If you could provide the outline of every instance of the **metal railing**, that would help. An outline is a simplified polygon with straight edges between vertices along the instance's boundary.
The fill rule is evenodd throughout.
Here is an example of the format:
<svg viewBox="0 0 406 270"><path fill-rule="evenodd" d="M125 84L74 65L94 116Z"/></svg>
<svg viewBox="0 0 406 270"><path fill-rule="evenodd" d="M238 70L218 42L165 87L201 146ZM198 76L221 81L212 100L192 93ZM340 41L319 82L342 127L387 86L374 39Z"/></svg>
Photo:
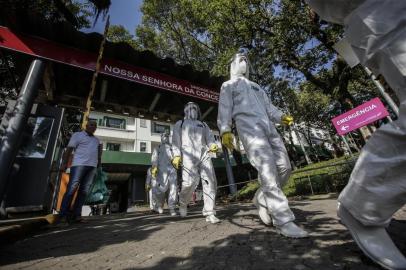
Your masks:
<svg viewBox="0 0 406 270"><path fill-rule="evenodd" d="M315 193L311 177L318 176L333 175L345 173L349 173L351 172L356 161L358 157L351 157L351 158L338 162L333 163L323 166L314 168L302 169L298 169L292 172L291 177L296 185L298 184L296 180L306 179L312 195L316 194ZM233 185L237 186L259 181L257 179L250 180L241 182L237 182L234 184L230 184L217 186L217 190L223 188L227 188ZM329 169L330 168L334 168L334 173L322 172L318 174L313 172L325 169ZM305 174L299 177L295 177L295 175L301 174L303 173ZM238 198L238 190L237 188L236 198ZM341 168L344 167L344 169Z"/></svg>
<svg viewBox="0 0 406 270"><path fill-rule="evenodd" d="M341 181L343 177L350 174L352 170L357 159L357 157L353 157L342 161L338 162L315 168L301 169L295 170L292 174L294 184L297 186L299 185L298 180L301 181L305 179L308 183L309 188L312 195L316 193L314 188L314 184L311 178L320 177L324 178L323 182L324 188L327 193L331 191L331 186L334 192L338 192L340 187L346 184L346 182L338 183L331 180L332 176L340 175ZM325 169L331 169L334 168L334 171L325 171ZM299 174L301 175L299 177L295 176ZM316 172L319 171L319 173Z"/></svg>

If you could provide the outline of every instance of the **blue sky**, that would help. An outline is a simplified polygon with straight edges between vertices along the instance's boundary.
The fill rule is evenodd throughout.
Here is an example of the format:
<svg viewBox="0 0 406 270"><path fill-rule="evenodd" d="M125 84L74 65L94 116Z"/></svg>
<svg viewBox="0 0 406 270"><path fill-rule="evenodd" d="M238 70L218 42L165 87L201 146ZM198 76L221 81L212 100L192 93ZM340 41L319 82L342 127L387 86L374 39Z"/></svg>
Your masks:
<svg viewBox="0 0 406 270"><path fill-rule="evenodd" d="M142 14L140 10L143 0L111 0L112 4L111 4L109 12L110 18L110 25L123 25L130 33L134 35L136 26L140 24L142 19ZM92 23L92 27L87 29L80 29L84 32L97 32L101 33L104 31L105 21L103 16L100 16L95 26L93 28L93 20Z"/></svg>

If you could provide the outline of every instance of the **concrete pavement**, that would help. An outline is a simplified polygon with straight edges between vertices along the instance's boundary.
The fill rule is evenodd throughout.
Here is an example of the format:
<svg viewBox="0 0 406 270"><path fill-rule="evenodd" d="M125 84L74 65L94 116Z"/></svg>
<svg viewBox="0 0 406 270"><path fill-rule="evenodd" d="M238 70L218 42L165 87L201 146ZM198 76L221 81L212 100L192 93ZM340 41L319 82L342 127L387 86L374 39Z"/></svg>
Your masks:
<svg viewBox="0 0 406 270"><path fill-rule="evenodd" d="M52 227L34 236L10 245L0 247L0 269L165 269L294 269L298 270L311 269L381 269L363 255L351 239L344 227L339 224L335 214L336 202L334 198L294 201L291 205L299 223L312 233L309 239L288 239L275 233L274 228L262 225L257 216L255 208L249 203L226 205L219 207L218 215L223 221L219 224L208 224L200 214L201 206L193 207L186 219L169 217L167 213L161 216L144 212L93 217L88 218L89 223L70 226L62 226ZM402 208L397 214L389 229L391 234L402 251L406 254L406 208Z"/></svg>

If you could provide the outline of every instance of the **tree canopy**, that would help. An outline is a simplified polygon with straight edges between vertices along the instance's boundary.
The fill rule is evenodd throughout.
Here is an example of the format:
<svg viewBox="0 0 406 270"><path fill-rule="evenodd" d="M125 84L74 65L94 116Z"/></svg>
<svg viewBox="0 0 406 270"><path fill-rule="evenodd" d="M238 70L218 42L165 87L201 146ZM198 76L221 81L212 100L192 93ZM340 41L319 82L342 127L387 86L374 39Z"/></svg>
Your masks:
<svg viewBox="0 0 406 270"><path fill-rule="evenodd" d="M136 43L140 48L151 50L162 57L170 57L183 64L190 64L199 70L209 70L211 74L227 76L230 59L241 46L249 49L250 60L254 71L252 79L270 91L270 95L275 103L282 107L288 106L298 120L308 122L320 127L331 127L329 121L332 115L359 104L372 95L374 87L360 68L351 69L334 51L333 44L341 38L343 33L342 27L322 21L310 9L303 0L145 0L141 9L143 13L142 24L136 28ZM281 104L283 95L285 104Z"/></svg>
<svg viewBox="0 0 406 270"><path fill-rule="evenodd" d="M0 15L9 23L19 18L16 16L26 16L28 15L41 16L51 22L54 22L63 20L67 21L77 28L90 27L91 23L91 17L94 17L94 24L101 14L106 15L111 4L111 0L89 0L85 1L73 0L3 0L1 6Z"/></svg>

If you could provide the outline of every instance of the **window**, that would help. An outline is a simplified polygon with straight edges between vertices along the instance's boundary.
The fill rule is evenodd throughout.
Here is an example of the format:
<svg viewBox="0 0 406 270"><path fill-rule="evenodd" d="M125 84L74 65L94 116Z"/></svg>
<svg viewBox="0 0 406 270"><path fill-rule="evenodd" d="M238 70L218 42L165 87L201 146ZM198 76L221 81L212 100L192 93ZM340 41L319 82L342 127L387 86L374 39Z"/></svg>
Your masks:
<svg viewBox="0 0 406 270"><path fill-rule="evenodd" d="M88 122L89 121L90 122L94 122L98 123L97 119L93 118L89 118Z"/></svg>
<svg viewBox="0 0 406 270"><path fill-rule="evenodd" d="M140 127L145 128L147 128L147 123L146 119L140 119Z"/></svg>
<svg viewBox="0 0 406 270"><path fill-rule="evenodd" d="M104 124L104 126L114 128L121 129L125 129L126 127L126 123L125 119L116 118L110 117L105 117L103 118Z"/></svg>
<svg viewBox="0 0 406 270"><path fill-rule="evenodd" d="M160 143L160 141L158 142L151 141L151 152L153 148L154 149L155 149L159 147Z"/></svg>
<svg viewBox="0 0 406 270"><path fill-rule="evenodd" d="M18 156L28 158L45 158L46 153L53 124L53 119L46 117L29 117L28 119L27 126L23 134L22 144L19 151Z"/></svg>
<svg viewBox="0 0 406 270"><path fill-rule="evenodd" d="M106 150L111 151L120 151L120 149L121 145L117 143L107 143L106 146Z"/></svg>
<svg viewBox="0 0 406 270"><path fill-rule="evenodd" d="M165 132L170 133L170 126L168 125L161 124L153 122L152 127L152 133L163 133Z"/></svg>
<svg viewBox="0 0 406 270"><path fill-rule="evenodd" d="M140 152L146 152L147 148L146 142L140 142Z"/></svg>

